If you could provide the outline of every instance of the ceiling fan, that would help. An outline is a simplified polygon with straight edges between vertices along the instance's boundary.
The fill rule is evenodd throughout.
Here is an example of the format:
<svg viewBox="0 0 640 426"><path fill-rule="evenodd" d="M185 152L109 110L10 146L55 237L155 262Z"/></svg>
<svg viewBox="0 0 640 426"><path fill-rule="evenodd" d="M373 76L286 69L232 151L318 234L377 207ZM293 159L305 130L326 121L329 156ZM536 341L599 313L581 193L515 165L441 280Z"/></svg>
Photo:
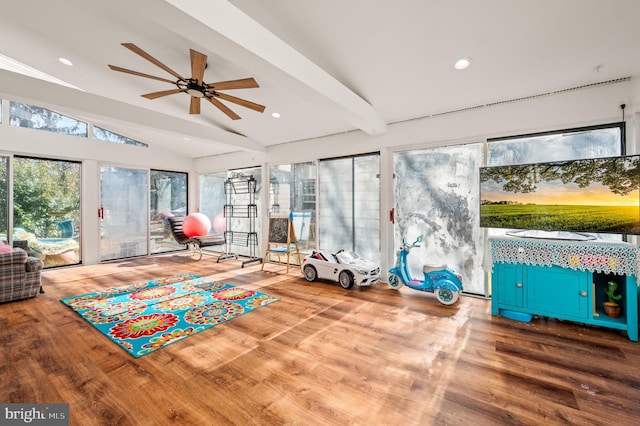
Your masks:
<svg viewBox="0 0 640 426"><path fill-rule="evenodd" d="M260 87L254 78L249 78L213 83L204 83L204 74L207 64L207 56L190 48L191 72L191 77L186 79L132 43L122 43L123 46L164 70L175 77L175 81L135 71L112 65L108 65L112 70L173 84L178 88L140 95L150 100L179 93L185 93L191 96L189 114L200 114L201 99L205 99L218 108L230 118L234 120L242 118L221 102L219 99L225 100L261 113L265 110L265 106L223 93L218 91L223 90L254 88Z"/></svg>

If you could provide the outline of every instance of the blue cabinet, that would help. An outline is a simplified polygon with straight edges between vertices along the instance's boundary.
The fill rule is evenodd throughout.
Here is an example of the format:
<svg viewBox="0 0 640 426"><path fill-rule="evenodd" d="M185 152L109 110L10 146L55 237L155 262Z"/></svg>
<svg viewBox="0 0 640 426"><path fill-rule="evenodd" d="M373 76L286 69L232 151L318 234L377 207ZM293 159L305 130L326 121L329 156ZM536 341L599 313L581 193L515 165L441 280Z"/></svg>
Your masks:
<svg viewBox="0 0 640 426"><path fill-rule="evenodd" d="M492 316L502 315L518 319L530 315L544 316L626 331L630 340L638 342L638 288L634 271L626 270L623 274L618 271L601 272L585 268L564 267L553 263L562 263L562 258L555 255L553 243L537 243L535 247L529 248L518 247L512 251L504 249L507 245L502 243L500 251L493 250L492 279ZM578 266L577 261L596 263L606 262L612 266L620 266L622 256L608 249L609 257L584 255L585 249L578 250L566 243L562 243L559 254L572 263L570 266ZM618 319L605 316L602 305L605 300L604 290L607 282L612 280L618 282L618 292L621 296L622 314ZM534 265L526 255L544 260L551 265ZM626 259L635 262L635 258L626 253ZM574 253L580 253L580 259Z"/></svg>
<svg viewBox="0 0 640 426"><path fill-rule="evenodd" d="M524 308L524 300L523 293L524 291L523 276L524 265L512 264L498 264L494 266L494 273L492 282L494 290L493 293L493 307L498 308L499 306L513 308ZM494 314L496 316L497 310ZM501 289L498 291L495 289Z"/></svg>
<svg viewBox="0 0 640 426"><path fill-rule="evenodd" d="M574 271L556 266L548 267L533 267L525 267L527 287L526 292L527 307L542 315L581 319L586 319L588 315L589 303L588 283L592 280L592 273L583 271Z"/></svg>

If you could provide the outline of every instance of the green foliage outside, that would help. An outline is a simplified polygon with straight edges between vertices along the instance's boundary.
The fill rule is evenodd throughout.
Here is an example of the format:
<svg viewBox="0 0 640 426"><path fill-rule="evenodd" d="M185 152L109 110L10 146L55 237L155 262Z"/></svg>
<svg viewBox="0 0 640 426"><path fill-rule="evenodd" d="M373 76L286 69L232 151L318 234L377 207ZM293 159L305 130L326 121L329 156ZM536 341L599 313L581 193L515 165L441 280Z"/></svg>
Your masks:
<svg viewBox="0 0 640 426"><path fill-rule="evenodd" d="M491 204L480 206L481 218L480 226L485 227L548 230L546 229L588 230L592 232L605 232L613 230L625 233L640 233L640 223L638 223L638 206L595 206L512 204Z"/></svg>
<svg viewBox="0 0 640 426"><path fill-rule="evenodd" d="M8 185L7 171L8 163L8 157L0 157L0 234L6 234L8 225L8 205L7 201Z"/></svg>
<svg viewBox="0 0 640 426"><path fill-rule="evenodd" d="M45 160L26 158L15 158L13 164L13 187L14 195L13 200L14 227L23 228L41 238L60 236L60 230L57 223L67 219L73 219L75 229L79 229L80 199L80 164L62 161Z"/></svg>

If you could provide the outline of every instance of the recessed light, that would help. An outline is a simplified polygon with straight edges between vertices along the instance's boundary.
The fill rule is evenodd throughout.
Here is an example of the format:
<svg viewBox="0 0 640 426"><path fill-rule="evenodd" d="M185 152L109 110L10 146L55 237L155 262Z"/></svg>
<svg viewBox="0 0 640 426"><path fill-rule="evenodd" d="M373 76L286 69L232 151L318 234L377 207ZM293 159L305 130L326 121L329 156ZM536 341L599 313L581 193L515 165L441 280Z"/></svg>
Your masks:
<svg viewBox="0 0 640 426"><path fill-rule="evenodd" d="M73 66L73 63L68 59L63 57L59 57L61 58L58 58L59 62L60 62L65 65L69 66Z"/></svg>
<svg viewBox="0 0 640 426"><path fill-rule="evenodd" d="M461 70L466 69L471 63L472 59L468 57L462 57L457 60L454 66L456 69Z"/></svg>
<svg viewBox="0 0 640 426"><path fill-rule="evenodd" d="M274 118L281 118L281 114L277 112L274 112L270 115Z"/></svg>

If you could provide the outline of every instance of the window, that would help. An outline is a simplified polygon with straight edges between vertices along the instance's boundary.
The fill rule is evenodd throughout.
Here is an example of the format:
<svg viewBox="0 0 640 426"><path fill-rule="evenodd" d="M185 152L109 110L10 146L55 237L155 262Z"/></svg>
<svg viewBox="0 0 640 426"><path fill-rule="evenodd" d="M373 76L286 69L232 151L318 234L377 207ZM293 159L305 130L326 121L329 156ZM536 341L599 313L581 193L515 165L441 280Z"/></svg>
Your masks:
<svg viewBox="0 0 640 426"><path fill-rule="evenodd" d="M47 109L27 104L11 101L10 106L9 119L10 125L20 127L49 131L57 133L75 136L87 137L87 123L82 122Z"/></svg>
<svg viewBox="0 0 640 426"><path fill-rule="evenodd" d="M81 163L75 162L23 157L14 157L13 164L13 243L19 242L32 255L43 259L46 268L80 263L80 236L81 224L80 220L81 192Z"/></svg>
<svg viewBox="0 0 640 426"><path fill-rule="evenodd" d="M488 149L487 166L494 166L543 162L590 158L595 158L621 155L623 151L624 122L618 124L573 129L493 139L488 139Z"/></svg>
<svg viewBox="0 0 640 426"><path fill-rule="evenodd" d="M226 229L226 220L224 216L225 195L224 184L227 177L227 172L213 173L201 174L199 177L199 211L207 216L212 221L212 228L210 233L217 234L223 234Z"/></svg>
<svg viewBox="0 0 640 426"><path fill-rule="evenodd" d="M9 228L8 216L9 210L9 158L5 156L0 156L0 240L4 240L8 242Z"/></svg>
<svg viewBox="0 0 640 426"><path fill-rule="evenodd" d="M333 251L343 250L352 250L363 257L376 262L380 260L380 157L378 153L359 156L324 160L319 162L319 203L318 207L319 233L319 247Z"/></svg>
<svg viewBox="0 0 640 426"><path fill-rule="evenodd" d="M172 236L168 217L173 216L185 216L187 212L187 173L153 170L150 171L150 248L151 253L157 253L176 250L185 248L183 246L176 243Z"/></svg>
<svg viewBox="0 0 640 426"><path fill-rule="evenodd" d="M148 145L118 134L104 129L96 126L93 126L93 138L97 140L116 143L131 145L142 147L148 147Z"/></svg>
<svg viewBox="0 0 640 426"><path fill-rule="evenodd" d="M315 162L304 162L270 167L269 190L269 213L292 213L294 229L300 249L312 249L316 247L315 238L316 231L315 227L316 221L316 176L317 170Z"/></svg>
<svg viewBox="0 0 640 426"><path fill-rule="evenodd" d="M411 243L420 235L423 239L421 245L413 250L408 258L409 267L413 277L423 279L423 264L445 264L463 276L464 292L485 295L485 275L482 268L483 248L483 232L479 227L479 178L478 169L483 159L483 143L406 151L394 153L394 185L395 207L394 246L398 250L403 239Z"/></svg>
<svg viewBox="0 0 640 426"><path fill-rule="evenodd" d="M147 233L149 218L148 210L149 206L149 174L147 170L119 167L103 165L100 171L100 197L101 201L100 214L100 260L104 261L144 255L148 254L147 245L148 238Z"/></svg>

